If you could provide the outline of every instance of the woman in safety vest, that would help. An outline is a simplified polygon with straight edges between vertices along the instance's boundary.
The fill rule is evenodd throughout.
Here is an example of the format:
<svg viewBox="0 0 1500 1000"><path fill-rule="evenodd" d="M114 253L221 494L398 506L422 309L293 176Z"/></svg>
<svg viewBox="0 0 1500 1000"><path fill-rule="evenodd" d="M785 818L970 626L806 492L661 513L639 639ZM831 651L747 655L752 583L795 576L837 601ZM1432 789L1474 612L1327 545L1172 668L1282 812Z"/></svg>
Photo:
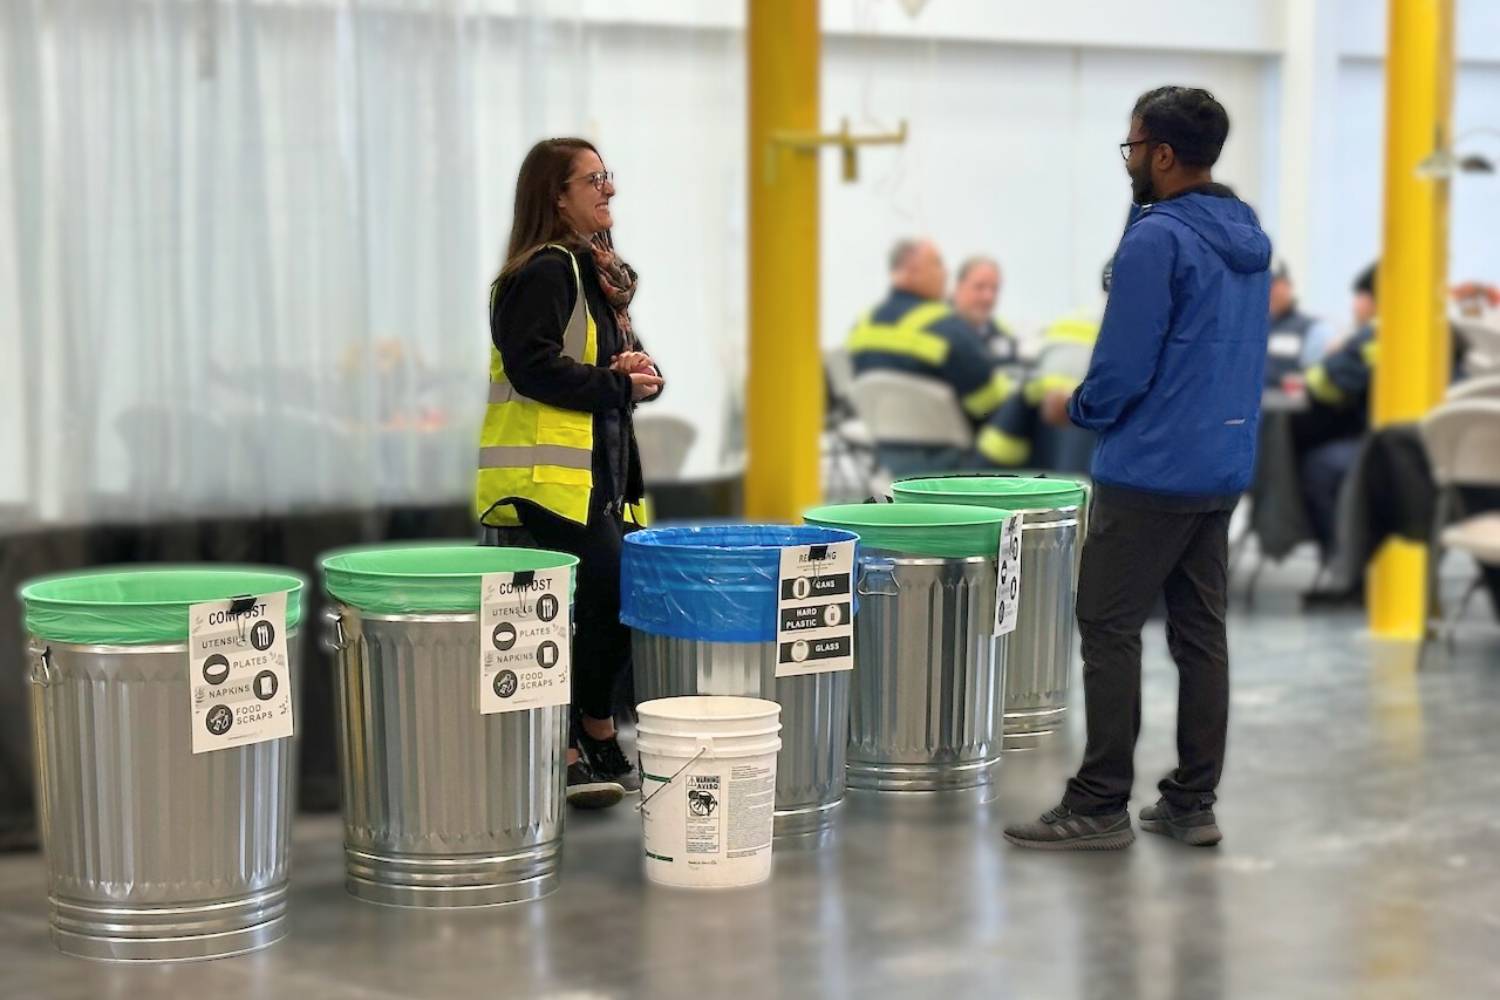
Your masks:
<svg viewBox="0 0 1500 1000"><path fill-rule="evenodd" d="M621 544L628 524L642 525L643 478L630 414L636 404L658 396L664 380L633 334L628 307L637 286L637 273L613 251L610 201L616 191L595 147L583 139L559 138L536 143L522 163L516 187L514 216L504 265L491 288L491 349L489 402L483 427L475 504L487 544L529 544L578 556L572 688L573 718L568 754L567 801L588 809L612 805L641 784L618 744L612 715L614 687L630 663L630 631L619 622Z"/></svg>

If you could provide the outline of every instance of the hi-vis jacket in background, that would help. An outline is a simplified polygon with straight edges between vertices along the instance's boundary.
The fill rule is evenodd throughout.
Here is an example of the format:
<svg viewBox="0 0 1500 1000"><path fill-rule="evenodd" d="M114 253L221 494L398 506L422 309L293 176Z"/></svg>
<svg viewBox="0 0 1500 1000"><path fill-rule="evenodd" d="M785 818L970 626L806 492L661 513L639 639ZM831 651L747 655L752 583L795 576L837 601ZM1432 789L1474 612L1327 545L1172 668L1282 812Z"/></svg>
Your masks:
<svg viewBox="0 0 1500 1000"><path fill-rule="evenodd" d="M1098 316L1087 311L1080 311L1060 318L1044 331L1043 345L1036 362L1022 384L1011 393L979 433L976 446L982 456L996 466L1022 467L1031 460L1040 404L1047 394L1054 391L1070 393L1081 383L1087 371L1099 329Z"/></svg>
<svg viewBox="0 0 1500 1000"><path fill-rule="evenodd" d="M644 524L643 477L630 423L631 387L630 377L608 370L609 360L623 349L612 322L604 324L605 338L594 316L603 300L596 287L592 261L586 258L582 271L576 256L561 245L549 245L522 268L522 275L535 294L536 308L525 310L513 329L492 329L489 400L483 425L474 506L481 523L495 528L520 525L514 501L527 501L575 523L587 524L592 491L605 488L610 507L620 510L628 523ZM492 326L498 298L508 291L498 283L491 290Z"/></svg>
<svg viewBox="0 0 1500 1000"><path fill-rule="evenodd" d="M945 303L928 300L903 291L893 290L886 300L860 320L851 333L846 344L856 375L877 371L898 371L942 381L950 387L963 410L976 427L996 411L1012 390L1014 380L1001 368L979 334Z"/></svg>
<svg viewBox="0 0 1500 1000"><path fill-rule="evenodd" d="M1378 360L1378 342L1375 336L1375 323L1363 327L1341 344L1332 349L1324 360L1305 371L1305 380L1308 393L1318 403L1334 409L1342 409L1366 406L1373 369Z"/></svg>

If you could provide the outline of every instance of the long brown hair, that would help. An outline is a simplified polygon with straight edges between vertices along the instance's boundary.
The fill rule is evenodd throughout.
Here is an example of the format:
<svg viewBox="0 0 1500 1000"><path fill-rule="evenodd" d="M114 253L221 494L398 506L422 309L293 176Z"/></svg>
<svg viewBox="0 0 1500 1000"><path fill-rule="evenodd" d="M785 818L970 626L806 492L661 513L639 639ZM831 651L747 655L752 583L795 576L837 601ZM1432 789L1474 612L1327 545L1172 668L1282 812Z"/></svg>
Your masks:
<svg viewBox="0 0 1500 1000"><path fill-rule="evenodd" d="M578 154L584 151L598 152L593 144L582 138L563 137L542 140L534 145L523 160L516 183L513 219L505 260L496 281L501 283L523 266L548 243L559 243L581 250L587 248L582 239L563 218L557 204Z"/></svg>

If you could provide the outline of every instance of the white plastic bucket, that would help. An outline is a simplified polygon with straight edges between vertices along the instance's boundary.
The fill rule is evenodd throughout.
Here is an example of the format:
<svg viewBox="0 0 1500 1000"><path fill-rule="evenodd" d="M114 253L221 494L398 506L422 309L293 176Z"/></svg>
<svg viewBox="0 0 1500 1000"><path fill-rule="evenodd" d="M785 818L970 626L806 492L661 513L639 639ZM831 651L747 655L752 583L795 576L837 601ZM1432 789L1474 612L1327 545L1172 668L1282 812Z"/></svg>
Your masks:
<svg viewBox="0 0 1500 1000"><path fill-rule="evenodd" d="M721 696L691 696L652 700L638 705L637 747L641 763L644 866L646 877L657 884L698 888L726 888L753 885L769 879L771 868L777 754L781 746L778 703L756 698Z"/></svg>

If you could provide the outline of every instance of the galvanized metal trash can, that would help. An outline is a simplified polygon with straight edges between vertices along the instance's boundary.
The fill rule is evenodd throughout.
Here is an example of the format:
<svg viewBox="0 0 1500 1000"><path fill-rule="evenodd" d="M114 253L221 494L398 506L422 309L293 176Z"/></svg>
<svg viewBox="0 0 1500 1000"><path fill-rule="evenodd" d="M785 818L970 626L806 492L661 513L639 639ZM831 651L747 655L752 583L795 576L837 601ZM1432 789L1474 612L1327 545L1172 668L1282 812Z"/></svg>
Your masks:
<svg viewBox="0 0 1500 1000"><path fill-rule="evenodd" d="M844 796L850 684L848 670L777 677L777 592L782 548L857 541L852 533L806 526L748 525L713 525L640 530L626 536L622 566L622 621L632 628L636 701L691 695L732 695L772 700L781 704L782 748L777 758L775 824L777 835L812 833L828 829Z"/></svg>
<svg viewBox="0 0 1500 1000"><path fill-rule="evenodd" d="M1086 524L1087 490L1082 484L1069 480L980 475L900 481L892 485L892 498L899 504L969 504L1002 508L1022 515L1022 582L1020 616L1008 655L1004 704L1006 750L1030 749L1063 726L1072 682L1078 559L1082 526Z"/></svg>
<svg viewBox="0 0 1500 1000"><path fill-rule="evenodd" d="M858 586L862 610L856 621L855 656L848 754L848 783L851 788L903 792L932 792L982 788L990 784L1001 756L1001 702L1008 646L1007 637L995 637L997 556L1007 512L989 508L868 504L824 507L806 513L808 523L856 531L861 539Z"/></svg>
<svg viewBox="0 0 1500 1000"><path fill-rule="evenodd" d="M300 678L295 637L301 616L302 580L291 573L209 567L184 567L80 573L40 579L23 586L40 829L46 856L52 938L64 953L96 959L166 961L219 958L263 948L286 934L289 833L294 801L295 751L291 736L194 754L194 697L205 685L193 675L188 642L191 605L254 595L285 594L286 677L293 692ZM297 722L295 696L288 707Z"/></svg>
<svg viewBox="0 0 1500 1000"><path fill-rule="evenodd" d="M357 898L387 905L438 908L494 905L540 898L557 889L564 807L569 708L563 705L483 715L478 701L481 678L481 584L485 574L567 569L571 589L576 557L536 550L452 544L368 547L329 553L322 561L325 588L335 603L325 614L325 642L336 654L335 691L345 833L346 889Z"/></svg>

